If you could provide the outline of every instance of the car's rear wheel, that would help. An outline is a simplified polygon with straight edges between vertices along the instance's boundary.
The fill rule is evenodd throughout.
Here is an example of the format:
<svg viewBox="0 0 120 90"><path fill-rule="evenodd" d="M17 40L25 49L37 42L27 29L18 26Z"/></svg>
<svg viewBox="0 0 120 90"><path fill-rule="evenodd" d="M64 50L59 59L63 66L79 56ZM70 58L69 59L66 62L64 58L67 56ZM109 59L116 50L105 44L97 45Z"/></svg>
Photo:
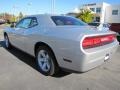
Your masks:
<svg viewBox="0 0 120 90"><path fill-rule="evenodd" d="M57 74L58 70L59 70L58 65L56 61L55 57L53 53L48 47L44 46L40 46L37 50L36 55L36 59L39 71L44 75L48 76L52 76L56 74Z"/></svg>
<svg viewBox="0 0 120 90"><path fill-rule="evenodd" d="M8 49L12 48L11 47L11 45L9 39L7 35L4 35L5 47Z"/></svg>

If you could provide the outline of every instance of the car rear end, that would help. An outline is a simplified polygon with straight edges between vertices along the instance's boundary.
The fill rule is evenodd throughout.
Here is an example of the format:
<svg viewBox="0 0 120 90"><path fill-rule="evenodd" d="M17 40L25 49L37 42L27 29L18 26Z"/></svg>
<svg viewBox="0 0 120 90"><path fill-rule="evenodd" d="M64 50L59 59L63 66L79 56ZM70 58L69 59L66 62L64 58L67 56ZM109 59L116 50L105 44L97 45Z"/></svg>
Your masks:
<svg viewBox="0 0 120 90"><path fill-rule="evenodd" d="M94 68L109 60L110 60L111 56L115 53L118 47L118 42L117 42L115 33L111 33L113 32L106 34L107 33L103 34L89 35L84 35L84 36L81 41L80 48L82 52L82 56L80 53L81 58L80 56L80 72L84 72Z"/></svg>
<svg viewBox="0 0 120 90"><path fill-rule="evenodd" d="M58 47L54 50L58 50L56 54L57 60L60 67L70 70L80 72L84 72L94 68L100 65L106 61L110 59L113 54L114 53L115 53L118 47L119 43L117 42L116 35L114 32L102 30L101 31L96 28L91 28L91 27L80 20L76 19L72 17L60 16L52 16L52 19L56 26L52 33L53 34L58 36L55 37L59 37L60 40L57 40L54 49L57 45ZM60 34L55 34L58 33Z"/></svg>

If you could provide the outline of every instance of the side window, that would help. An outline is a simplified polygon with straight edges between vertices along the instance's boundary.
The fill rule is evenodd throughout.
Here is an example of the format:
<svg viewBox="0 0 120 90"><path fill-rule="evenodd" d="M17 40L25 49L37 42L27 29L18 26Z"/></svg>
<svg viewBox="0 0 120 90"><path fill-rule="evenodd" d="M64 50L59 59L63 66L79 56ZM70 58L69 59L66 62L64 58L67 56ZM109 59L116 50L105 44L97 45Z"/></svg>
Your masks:
<svg viewBox="0 0 120 90"><path fill-rule="evenodd" d="M31 18L31 23L29 27L33 27L37 25L38 25L37 19L34 17Z"/></svg>
<svg viewBox="0 0 120 90"><path fill-rule="evenodd" d="M31 24L31 19L29 17L28 19L24 19L23 23L22 24L23 28L29 28L30 22Z"/></svg>
<svg viewBox="0 0 120 90"><path fill-rule="evenodd" d="M16 28L29 28L29 26L31 22L31 18L26 18L22 20L16 25Z"/></svg>
<svg viewBox="0 0 120 90"><path fill-rule="evenodd" d="M18 28L22 27L23 19L21 20L17 23L15 27Z"/></svg>

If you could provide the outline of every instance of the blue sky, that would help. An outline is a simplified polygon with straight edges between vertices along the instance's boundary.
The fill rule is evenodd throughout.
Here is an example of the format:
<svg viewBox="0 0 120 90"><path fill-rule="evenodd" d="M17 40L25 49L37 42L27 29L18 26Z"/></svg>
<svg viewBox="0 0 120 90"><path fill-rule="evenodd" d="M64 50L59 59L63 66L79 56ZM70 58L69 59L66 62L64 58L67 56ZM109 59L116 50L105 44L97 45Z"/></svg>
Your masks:
<svg viewBox="0 0 120 90"><path fill-rule="evenodd" d="M0 13L3 12L7 12L13 14L18 14L20 11L24 13L25 14L40 14L47 13L51 13L51 0L0 0ZM74 8L80 5L87 3L102 2L104 1L105 2L112 4L120 4L120 0L54 0L56 1L55 8L55 13L60 14L64 14L66 13L74 10ZM15 9L12 8L15 7Z"/></svg>

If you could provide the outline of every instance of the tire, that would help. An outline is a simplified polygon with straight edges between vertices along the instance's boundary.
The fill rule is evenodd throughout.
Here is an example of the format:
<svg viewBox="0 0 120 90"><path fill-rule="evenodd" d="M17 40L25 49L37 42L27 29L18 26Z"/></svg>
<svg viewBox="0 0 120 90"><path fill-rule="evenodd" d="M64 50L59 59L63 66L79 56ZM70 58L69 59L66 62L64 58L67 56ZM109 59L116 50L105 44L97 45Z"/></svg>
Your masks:
<svg viewBox="0 0 120 90"><path fill-rule="evenodd" d="M7 49L11 49L11 45L9 40L8 35L4 35L5 46Z"/></svg>
<svg viewBox="0 0 120 90"><path fill-rule="evenodd" d="M53 76L57 74L59 70L59 68L55 57L52 51L51 52L51 48L50 50L47 46L39 46L39 48L37 50L36 55L36 59L39 72L46 76Z"/></svg>

